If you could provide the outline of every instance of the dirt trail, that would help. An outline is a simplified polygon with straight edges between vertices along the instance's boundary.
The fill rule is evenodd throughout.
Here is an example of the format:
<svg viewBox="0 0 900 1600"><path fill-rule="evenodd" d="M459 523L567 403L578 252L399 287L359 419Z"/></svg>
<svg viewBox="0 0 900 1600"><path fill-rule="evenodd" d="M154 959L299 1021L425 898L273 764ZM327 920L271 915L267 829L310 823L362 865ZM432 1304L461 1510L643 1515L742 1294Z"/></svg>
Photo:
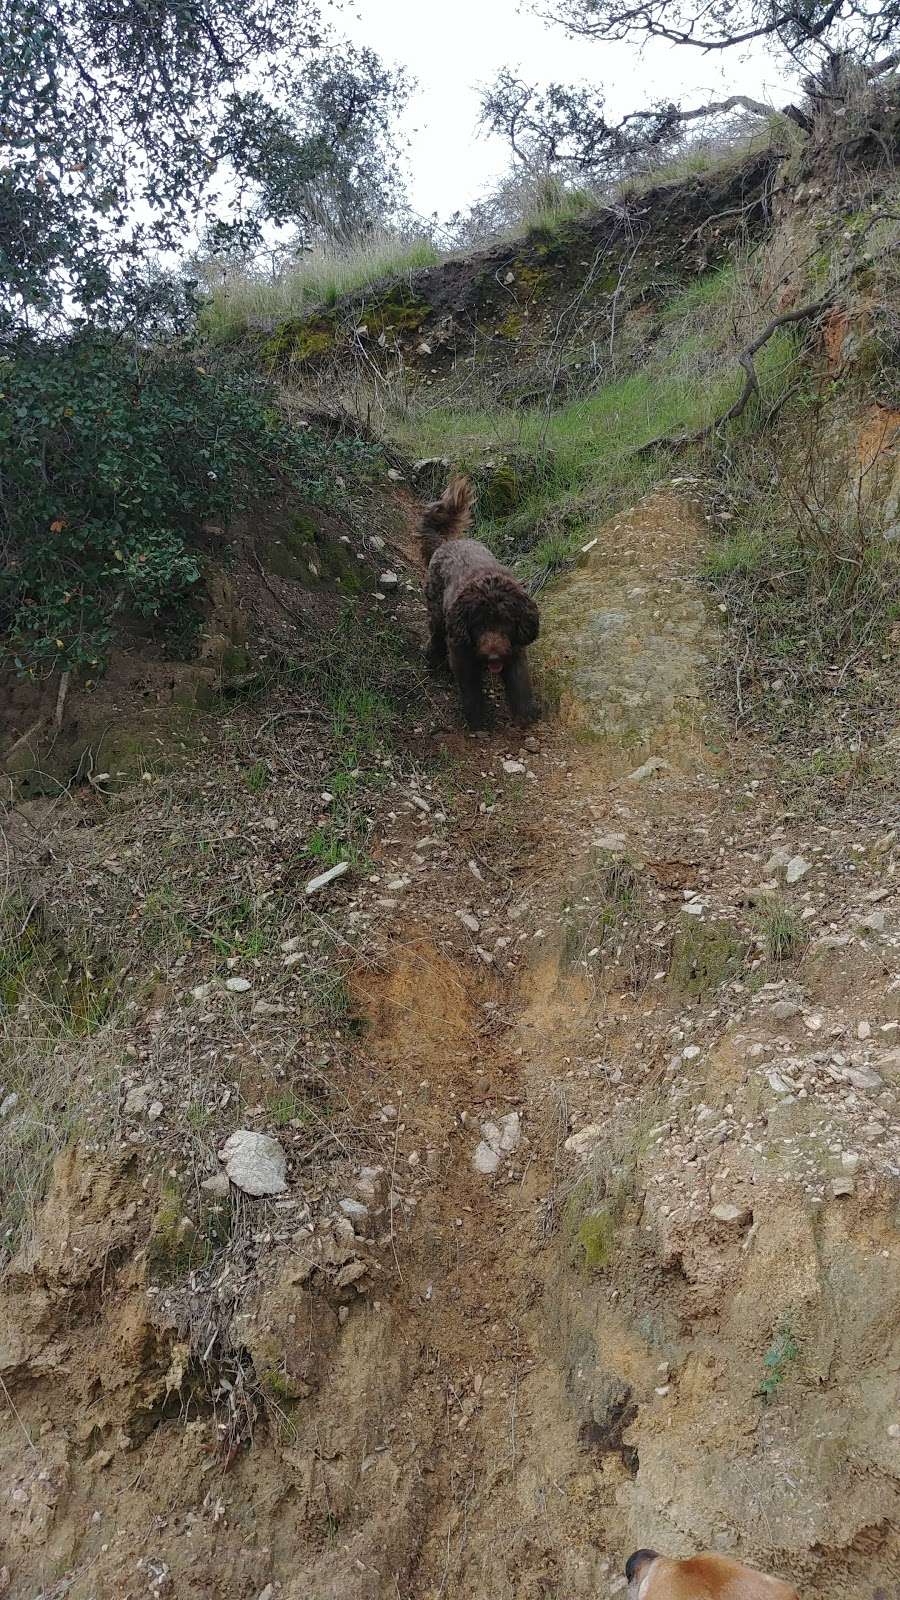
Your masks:
<svg viewBox="0 0 900 1600"><path fill-rule="evenodd" d="M381 1109L388 1227L376 1252L350 1235L333 1261L375 1287L318 1294L308 1239L278 1233L266 1282L241 1316L241 1336L259 1371L270 1361L296 1382L297 1412L221 1471L209 1460L204 1421L176 1421L182 1357L170 1349L138 1408L103 1392L103 1426L131 1430L130 1456L98 1444L97 1377L85 1342L85 1395L58 1400L66 1421L87 1431L76 1465L38 1392L59 1361L72 1311L48 1266L66 1208L58 1204L21 1275L35 1327L0 1341L19 1352L5 1370L34 1459L12 1472L22 1438L9 1438L5 1464L14 1488L11 1595L84 1599L141 1594L287 1600L586 1600L622 1592L623 1557L643 1543L675 1553L720 1546L794 1577L803 1596L846 1600L900 1583L896 1342L900 1308L896 1207L900 1011L895 834L877 817L862 825L804 815L782 791L775 758L731 737L710 697L717 631L691 575L706 525L683 482L601 529L582 566L545 598L541 663L561 713L518 749L505 731L480 741L446 738L463 790L501 798L492 846L461 827L438 875L417 867L387 937L354 976L354 997L368 1018L365 1099ZM122 1261L135 1206L75 1168L60 1179L80 1207L76 1273L65 1241L66 1284L107 1367L146 1361L154 1339L139 1264L100 1342L107 1264ZM773 963L765 953L766 908L775 905L804 934L792 959ZM429 840L397 835L392 860L424 861ZM118 1235L93 1226L113 1205ZM804 869L786 884L788 859Z"/></svg>
<svg viewBox="0 0 900 1600"><path fill-rule="evenodd" d="M418 1224L428 1245L404 1272L429 1371L410 1387L410 1405L431 1405L430 1516L408 1576L410 1597L617 1594L624 1555L641 1543L676 1552L717 1545L791 1573L821 1597L868 1593L872 1570L887 1582L898 1576L896 1451L890 1448L885 1417L897 1405L896 1370L888 1356L897 1316L897 1241L890 1225L890 1185L897 1137L879 1150L859 1201L827 1184L841 1123L831 1102L801 1122L801 1133L781 1132L785 1105L763 1108L758 1072L802 1015L779 973L752 993L738 978L736 911L772 849L773 808L759 757L729 740L706 700L716 633L690 573L705 529L685 490L655 496L602 531L585 565L546 600L543 653L560 698L563 729L542 747L536 793L542 842L527 862L529 954L510 990L450 969L427 944L427 918L393 969L373 1018L381 1049L399 1073L426 1080L429 1108L409 1118L437 1151L439 1175ZM486 1177L472 1166L482 1132L512 1110L521 1118L523 1141ZM790 1403L762 1405L759 1387L770 1373L793 1390ZM877 959L871 966L871 1006L890 1025ZM747 1017L749 1001L779 1003L791 1018ZM686 994L666 980L673 949L686 967ZM819 998L844 999L827 976ZM794 1173L783 1159L805 1145ZM584 1128L580 1152L564 1143ZM706 1009L688 1006L695 988Z"/></svg>

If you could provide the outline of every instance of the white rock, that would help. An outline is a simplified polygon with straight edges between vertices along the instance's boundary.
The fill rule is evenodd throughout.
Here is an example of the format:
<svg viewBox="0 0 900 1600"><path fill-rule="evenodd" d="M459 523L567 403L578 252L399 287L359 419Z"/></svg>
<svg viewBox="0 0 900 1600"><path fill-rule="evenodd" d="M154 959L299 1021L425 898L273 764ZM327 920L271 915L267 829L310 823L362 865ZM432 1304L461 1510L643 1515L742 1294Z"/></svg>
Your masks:
<svg viewBox="0 0 900 1600"><path fill-rule="evenodd" d="M210 982L206 982L196 986L191 991L192 998L198 1001L202 1001L206 999L214 989L214 985Z"/></svg>
<svg viewBox="0 0 900 1600"><path fill-rule="evenodd" d="M843 1074L846 1080L850 1082L854 1088L861 1090L874 1090L883 1087L884 1081L876 1071L869 1067L860 1067L856 1068L846 1068Z"/></svg>
<svg viewBox="0 0 900 1600"><path fill-rule="evenodd" d="M885 930L886 922L885 913L882 911L874 911L859 921L859 926L864 929L878 933L883 933Z"/></svg>
<svg viewBox="0 0 900 1600"><path fill-rule="evenodd" d="M621 833L608 833L599 836L593 840L594 847L612 853L622 852L625 845L625 835Z"/></svg>
<svg viewBox="0 0 900 1600"><path fill-rule="evenodd" d="M5 1096L0 1104L0 1119L4 1118L14 1109L18 1102L19 1096L17 1092L12 1092Z"/></svg>
<svg viewBox="0 0 900 1600"><path fill-rule="evenodd" d="M148 1112L148 1117L150 1121L158 1121L162 1114L164 1109L162 1101L156 1100L149 1105Z"/></svg>
<svg viewBox="0 0 900 1600"><path fill-rule="evenodd" d="M395 590L399 584L399 577L393 570L387 570L380 574L378 581L378 586L384 590Z"/></svg>
<svg viewBox="0 0 900 1600"><path fill-rule="evenodd" d="M855 1186L853 1179L849 1177L841 1177L833 1180L831 1186L832 1195L836 1198L847 1196L853 1194Z"/></svg>
<svg viewBox="0 0 900 1600"><path fill-rule="evenodd" d="M308 882L304 893L310 895L331 883L348 871L350 863L346 861L342 861Z"/></svg>
<svg viewBox="0 0 900 1600"><path fill-rule="evenodd" d="M863 1020L858 1023L856 1031L856 1037L862 1041L868 1040L871 1036L872 1030L869 1022Z"/></svg>
<svg viewBox="0 0 900 1600"><path fill-rule="evenodd" d="M655 756L651 756L640 766L627 775L624 781L630 784L639 784L658 772L669 770L670 764L662 758Z"/></svg>
<svg viewBox="0 0 900 1600"><path fill-rule="evenodd" d="M567 1137L564 1148L578 1156L582 1159L586 1159L597 1145L605 1130L602 1125L589 1124Z"/></svg>
<svg viewBox="0 0 900 1600"><path fill-rule="evenodd" d="M226 1141L219 1154L225 1165L225 1173L233 1184L244 1193L256 1197L282 1194L286 1189L286 1158L280 1143L270 1136L250 1130L237 1130Z"/></svg>
<svg viewBox="0 0 900 1600"><path fill-rule="evenodd" d="M845 1172L851 1174L856 1172L860 1164L860 1157L858 1153L854 1151L843 1151L841 1154L841 1164Z"/></svg>
<svg viewBox="0 0 900 1600"><path fill-rule="evenodd" d="M773 1092L779 1095L785 1095L793 1093L793 1086L782 1078L776 1071L770 1071L765 1074L769 1085Z"/></svg>
<svg viewBox="0 0 900 1600"><path fill-rule="evenodd" d="M518 1147L521 1137L521 1125L519 1112L513 1111L499 1117L500 1148L503 1153L511 1153Z"/></svg>
<svg viewBox="0 0 900 1600"><path fill-rule="evenodd" d="M480 922L475 916L468 912L464 911L457 911L457 918L470 933L475 934L479 933L480 929Z"/></svg>
<svg viewBox="0 0 900 1600"><path fill-rule="evenodd" d="M250 980L242 977L230 977L225 982L225 987L228 992L236 994L240 994L248 992L252 986Z"/></svg>
<svg viewBox="0 0 900 1600"><path fill-rule="evenodd" d="M712 1206L710 1214L715 1221L731 1226L743 1226L752 1221L752 1209L747 1206L740 1206L724 1202Z"/></svg>
<svg viewBox="0 0 900 1600"><path fill-rule="evenodd" d="M795 884L811 870L811 863L807 861L800 855L796 855L788 861L785 872L786 882L790 885Z"/></svg>
<svg viewBox="0 0 900 1600"><path fill-rule="evenodd" d="M269 1002L263 999L259 999L254 1003L253 1012L256 1015L279 1015L284 1014L287 1008L281 1004Z"/></svg>
<svg viewBox="0 0 900 1600"><path fill-rule="evenodd" d="M152 1085L139 1085L129 1090L125 1097L124 1108L124 1113L129 1116L136 1116L145 1114L149 1108L153 1092Z"/></svg>
<svg viewBox="0 0 900 1600"><path fill-rule="evenodd" d="M692 916L702 916L705 909L704 903L698 899L692 899L680 908L683 913Z"/></svg>
<svg viewBox="0 0 900 1600"><path fill-rule="evenodd" d="M379 552L385 549L385 540L377 535L371 535L368 541L369 545L374 551Z"/></svg>
<svg viewBox="0 0 900 1600"><path fill-rule="evenodd" d="M504 774L513 775L523 774L527 771L525 764L519 761L511 759L505 759L502 764Z"/></svg>
<svg viewBox="0 0 900 1600"><path fill-rule="evenodd" d="M786 869L791 857L791 851L785 846L779 846L773 852L763 867L764 877L769 878Z"/></svg>
<svg viewBox="0 0 900 1600"><path fill-rule="evenodd" d="M368 1207L360 1201L349 1197L340 1201L339 1207L344 1216L350 1220L357 1232L363 1231L368 1221L369 1214Z"/></svg>
<svg viewBox="0 0 900 1600"><path fill-rule="evenodd" d="M487 1141L483 1140L476 1147L472 1159L472 1163L476 1171L483 1175L493 1175L499 1169L501 1158L499 1150L493 1148Z"/></svg>
<svg viewBox="0 0 900 1600"><path fill-rule="evenodd" d="M796 1017L800 1011L799 1005L787 999L781 999L773 1003L771 1010L772 1017L779 1021L785 1021Z"/></svg>
<svg viewBox="0 0 900 1600"><path fill-rule="evenodd" d="M225 1172L220 1172L201 1182L201 1190L213 1198L218 1199L227 1198L230 1192L230 1182Z"/></svg>

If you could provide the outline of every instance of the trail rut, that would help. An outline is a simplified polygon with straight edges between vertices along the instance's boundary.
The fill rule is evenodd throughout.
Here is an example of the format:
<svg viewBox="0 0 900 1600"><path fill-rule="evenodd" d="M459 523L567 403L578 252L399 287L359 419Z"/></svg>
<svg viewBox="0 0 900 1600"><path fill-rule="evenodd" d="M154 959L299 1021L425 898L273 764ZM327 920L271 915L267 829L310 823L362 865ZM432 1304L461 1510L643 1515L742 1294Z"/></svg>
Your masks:
<svg viewBox="0 0 900 1600"><path fill-rule="evenodd" d="M773 755L735 738L710 693L717 628L693 576L705 526L689 484L674 484L600 530L582 565L545 600L541 664L560 714L514 753L523 772L505 774L511 734L443 739L467 790L506 788L508 820L489 859L461 832L440 903L414 880L388 935L352 975L353 1001L366 1020L364 1097L382 1109L387 1222L365 1299L318 1293L307 1243L279 1245L268 1283L242 1315L241 1336L259 1368L283 1361L284 1419L222 1474L211 1470L199 1419L177 1434L166 1418L166 1382L145 1397L149 1422L132 1458L67 1456L38 1396L62 1333L45 1319L59 1285L41 1291L42 1357L23 1351L10 1381L31 1454L24 1477L5 1462L30 1521L12 1515L12 1596L156 1594L372 1600L584 1600L623 1592L623 1558L638 1544L677 1553L720 1547L793 1577L803 1595L842 1600L900 1583L896 1230L900 993L891 830L877 817L861 829L797 813ZM788 966L767 961L757 918L771 877L810 939L807 955ZM769 860L781 845L809 860L809 872L790 892ZM883 938L860 927L873 891L890 919ZM39 1246L19 1289L26 1297L49 1268ZM475 1150L485 1143L499 1156L494 1173L475 1170ZM135 1549L116 1543L115 1527L142 1530Z"/></svg>

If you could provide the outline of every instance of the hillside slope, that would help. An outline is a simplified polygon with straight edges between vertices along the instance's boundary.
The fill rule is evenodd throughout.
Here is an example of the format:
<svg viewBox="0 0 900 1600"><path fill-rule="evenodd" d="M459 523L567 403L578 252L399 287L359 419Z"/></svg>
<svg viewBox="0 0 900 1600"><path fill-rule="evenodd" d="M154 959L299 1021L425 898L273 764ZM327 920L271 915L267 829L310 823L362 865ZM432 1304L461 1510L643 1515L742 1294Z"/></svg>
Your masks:
<svg viewBox="0 0 900 1600"><path fill-rule="evenodd" d="M99 689L70 685L56 730L57 684L19 689L7 715L0 1123L6 1270L0 1294L0 1588L17 1600L143 1596L414 1600L619 1595L630 1550L723 1548L786 1576L820 1600L889 1593L900 1583L897 1179L900 1174L900 893L898 877L896 180L877 140L836 171L833 141L815 155L821 177L768 153L628 211L435 270L377 301L428 315L377 326L358 301L267 336L292 405L384 428L384 451L327 513L284 498L213 534L199 656L173 662L154 639L123 634ZM451 464L476 475L481 533L516 563L543 607L537 664L546 713L535 729L464 735L450 684L425 674L416 511ZM760 391L730 423L754 337L790 312L755 356Z"/></svg>

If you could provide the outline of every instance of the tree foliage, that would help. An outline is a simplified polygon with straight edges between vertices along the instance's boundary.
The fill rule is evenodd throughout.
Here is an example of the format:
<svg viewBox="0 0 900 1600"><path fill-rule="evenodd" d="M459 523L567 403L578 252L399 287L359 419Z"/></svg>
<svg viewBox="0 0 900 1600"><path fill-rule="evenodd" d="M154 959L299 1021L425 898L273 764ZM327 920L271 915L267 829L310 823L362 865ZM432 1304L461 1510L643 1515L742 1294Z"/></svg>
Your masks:
<svg viewBox="0 0 900 1600"><path fill-rule="evenodd" d="M257 238L263 220L309 224L325 215L346 219L353 210L362 221L390 202L395 161L393 114L407 92L403 76L386 70L372 52L336 44L312 0L0 0L0 336L22 329L46 330L73 317L111 323L136 310L153 256L182 244L206 207L222 232Z"/></svg>
<svg viewBox="0 0 900 1600"><path fill-rule="evenodd" d="M766 38L802 71L802 100L782 107L782 114L808 133L818 110L834 110L858 82L875 81L900 62L900 0L795 0L790 6L775 0L600 0L539 0L534 7L545 19L559 23L571 34L600 41L641 43L652 37L708 51L723 51ZM671 101L637 108L617 120L608 119L602 87L553 83L539 89L505 68L482 98L483 124L506 138L517 160L535 170L611 179L622 176L638 158L665 156L675 151L691 130L719 131L728 118L769 117L771 108L742 93L688 108Z"/></svg>
<svg viewBox="0 0 900 1600"><path fill-rule="evenodd" d="M678 0L548 0L537 0L534 9L548 20L558 22L572 34L601 40L641 42L651 36L704 51L723 51L761 39L769 39L790 54L808 61L819 49L848 51L868 57L896 45L900 20L900 0Z"/></svg>
<svg viewBox="0 0 900 1600"><path fill-rule="evenodd" d="M327 501L337 478L365 465L370 449L362 445L287 426L264 382L238 364L205 365L185 353L147 354L121 340L89 334L60 341L23 341L0 359L0 635L5 641L0 654L27 674L79 668L92 675L101 668L116 622L134 616L176 623L202 580L198 536L205 523L223 523L252 498L290 488L309 501Z"/></svg>

